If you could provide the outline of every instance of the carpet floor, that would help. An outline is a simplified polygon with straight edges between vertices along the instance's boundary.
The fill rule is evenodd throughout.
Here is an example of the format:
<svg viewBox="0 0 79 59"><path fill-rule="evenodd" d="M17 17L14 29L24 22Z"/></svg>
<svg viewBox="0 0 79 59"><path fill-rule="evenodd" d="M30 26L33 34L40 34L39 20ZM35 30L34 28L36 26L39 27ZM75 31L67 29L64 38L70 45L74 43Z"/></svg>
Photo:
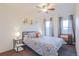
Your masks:
<svg viewBox="0 0 79 59"><path fill-rule="evenodd" d="M0 56L40 56L38 54L33 51L32 51L27 48L24 49L24 50L17 53L16 52L15 50L11 50L0 54ZM75 46L69 45L64 45L59 49L58 54L60 56L76 56L76 51Z"/></svg>

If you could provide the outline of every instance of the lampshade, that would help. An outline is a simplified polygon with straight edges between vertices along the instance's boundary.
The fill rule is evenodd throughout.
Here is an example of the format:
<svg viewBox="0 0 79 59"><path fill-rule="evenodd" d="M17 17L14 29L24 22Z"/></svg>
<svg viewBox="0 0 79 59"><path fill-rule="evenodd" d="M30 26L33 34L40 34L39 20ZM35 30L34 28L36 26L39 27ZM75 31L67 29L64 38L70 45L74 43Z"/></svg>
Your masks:
<svg viewBox="0 0 79 59"><path fill-rule="evenodd" d="M21 36L20 35L20 32L16 32L15 35L17 37Z"/></svg>

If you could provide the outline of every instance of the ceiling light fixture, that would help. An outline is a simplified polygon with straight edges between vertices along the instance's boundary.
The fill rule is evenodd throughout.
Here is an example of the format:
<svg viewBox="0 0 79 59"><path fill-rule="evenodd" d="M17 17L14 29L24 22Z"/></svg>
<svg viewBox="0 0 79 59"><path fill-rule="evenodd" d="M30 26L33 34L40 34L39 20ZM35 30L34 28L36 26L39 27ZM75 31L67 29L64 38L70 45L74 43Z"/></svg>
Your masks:
<svg viewBox="0 0 79 59"><path fill-rule="evenodd" d="M50 10L51 11L55 10L55 5L54 4L46 3L42 3L44 4L39 4L39 5L35 7L39 8L42 12L48 12Z"/></svg>

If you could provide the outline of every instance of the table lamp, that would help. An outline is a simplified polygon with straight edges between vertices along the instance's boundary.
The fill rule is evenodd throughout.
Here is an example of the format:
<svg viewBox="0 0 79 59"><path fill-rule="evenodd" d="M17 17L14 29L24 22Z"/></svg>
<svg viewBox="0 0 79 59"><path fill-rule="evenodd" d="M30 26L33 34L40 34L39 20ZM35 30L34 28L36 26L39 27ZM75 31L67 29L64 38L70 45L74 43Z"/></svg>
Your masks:
<svg viewBox="0 0 79 59"><path fill-rule="evenodd" d="M19 39L20 33L21 32L16 32L15 35L16 39Z"/></svg>

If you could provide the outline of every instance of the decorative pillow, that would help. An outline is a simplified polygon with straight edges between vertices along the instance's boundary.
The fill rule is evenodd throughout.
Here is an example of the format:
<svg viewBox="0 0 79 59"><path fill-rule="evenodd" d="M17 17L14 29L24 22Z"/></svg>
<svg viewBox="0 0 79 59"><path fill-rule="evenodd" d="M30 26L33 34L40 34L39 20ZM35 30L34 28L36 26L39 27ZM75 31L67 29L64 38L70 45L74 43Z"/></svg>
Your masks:
<svg viewBox="0 0 79 59"><path fill-rule="evenodd" d="M36 32L36 38L39 38L40 36L40 32Z"/></svg>
<svg viewBox="0 0 79 59"><path fill-rule="evenodd" d="M28 39L28 35L26 35L25 34L24 39Z"/></svg>
<svg viewBox="0 0 79 59"><path fill-rule="evenodd" d="M28 33L28 37L31 38L39 38L40 36L40 32L30 32L32 33Z"/></svg>

